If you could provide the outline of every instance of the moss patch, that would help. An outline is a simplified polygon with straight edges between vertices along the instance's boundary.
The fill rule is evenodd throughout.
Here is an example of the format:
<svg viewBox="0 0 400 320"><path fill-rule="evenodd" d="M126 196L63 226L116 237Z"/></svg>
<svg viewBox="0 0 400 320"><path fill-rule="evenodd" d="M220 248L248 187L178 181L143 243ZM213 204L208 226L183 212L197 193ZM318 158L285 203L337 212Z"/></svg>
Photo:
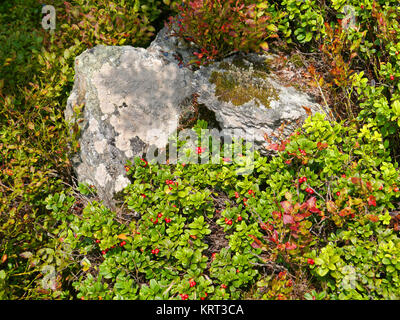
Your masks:
<svg viewBox="0 0 400 320"><path fill-rule="evenodd" d="M304 67L304 63L303 62L300 54L296 54L296 53L292 55L289 59L289 60L294 66L299 68Z"/></svg>
<svg viewBox="0 0 400 320"><path fill-rule="evenodd" d="M246 61L241 57L235 57L231 64L227 62L223 62L218 65L222 72L213 71L210 77L209 81L216 85L215 94L220 101L229 102L237 106L242 105L254 99L256 105L259 106L261 104L268 108L270 107L270 101L280 99L274 87L266 80L269 71L268 64L260 62L257 63Z"/></svg>

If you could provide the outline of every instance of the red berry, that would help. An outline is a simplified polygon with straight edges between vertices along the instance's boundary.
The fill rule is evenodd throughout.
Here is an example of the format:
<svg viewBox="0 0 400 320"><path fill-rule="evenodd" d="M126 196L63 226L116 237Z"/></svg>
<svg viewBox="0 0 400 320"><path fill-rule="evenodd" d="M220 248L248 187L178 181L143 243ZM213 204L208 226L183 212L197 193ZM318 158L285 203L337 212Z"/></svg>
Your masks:
<svg viewBox="0 0 400 320"><path fill-rule="evenodd" d="M160 218L164 215L161 213L160 213L158 214L158 218Z"/></svg>
<svg viewBox="0 0 400 320"><path fill-rule="evenodd" d="M227 287L224 283L223 285L222 283L221 288L226 289Z"/></svg>
<svg viewBox="0 0 400 320"><path fill-rule="evenodd" d="M392 80L394 80L394 76L392 74L390 77L390 80L394 81Z"/></svg>
<svg viewBox="0 0 400 320"><path fill-rule="evenodd" d="M215 251L213 254L212 252L212 259L215 259L216 255Z"/></svg>
<svg viewBox="0 0 400 320"><path fill-rule="evenodd" d="M97 238L95 242L97 243L99 243L102 242L98 239Z"/></svg>
<svg viewBox="0 0 400 320"><path fill-rule="evenodd" d="M159 253L159 249L157 249L159 248L155 249L155 254L158 254Z"/></svg>
<svg viewBox="0 0 400 320"><path fill-rule="evenodd" d="M360 9L364 9L364 5L359 6L362 8Z"/></svg>
<svg viewBox="0 0 400 320"><path fill-rule="evenodd" d="M237 192L235 192L235 198L239 198L239 193Z"/></svg>
<svg viewBox="0 0 400 320"><path fill-rule="evenodd" d="M120 245L122 248L125 244L126 246L126 241L122 241L120 244Z"/></svg>
<svg viewBox="0 0 400 320"><path fill-rule="evenodd" d="M106 254L106 251L104 250L100 252L104 255Z"/></svg>
<svg viewBox="0 0 400 320"><path fill-rule="evenodd" d="M394 187L393 190L394 192L398 192L399 190L399 188L398 187Z"/></svg>
<svg viewBox="0 0 400 320"><path fill-rule="evenodd" d="M307 262L309 265L314 265L315 263L313 259L309 258L308 257Z"/></svg>
<svg viewBox="0 0 400 320"><path fill-rule="evenodd" d="M189 282L190 286L190 287L194 287L196 284L196 282L195 281L191 281Z"/></svg>
<svg viewBox="0 0 400 320"><path fill-rule="evenodd" d="M290 279L286 282L286 286L288 287L292 287L293 283L294 282Z"/></svg>
<svg viewBox="0 0 400 320"><path fill-rule="evenodd" d="M314 193L313 189L309 188L306 188L305 191L310 194L313 194Z"/></svg>
<svg viewBox="0 0 400 320"><path fill-rule="evenodd" d="M238 216L237 221L242 221L243 218L240 216Z"/></svg>
<svg viewBox="0 0 400 320"><path fill-rule="evenodd" d="M335 193L337 194L335 195L340 196L340 192L339 191Z"/></svg>
<svg viewBox="0 0 400 320"><path fill-rule="evenodd" d="M180 294L180 295L182 299L183 300L184 300L188 299L188 295L186 294Z"/></svg>
<svg viewBox="0 0 400 320"><path fill-rule="evenodd" d="M148 164L148 162L144 159L142 158L140 159L143 163L144 162L143 168L144 166L145 168Z"/></svg>
<svg viewBox="0 0 400 320"><path fill-rule="evenodd" d="M232 220L228 220L227 219L226 224L231 225L232 225Z"/></svg>
<svg viewBox="0 0 400 320"><path fill-rule="evenodd" d="M346 178L346 175L344 174L343 173L341 177L343 178Z"/></svg>
<svg viewBox="0 0 400 320"><path fill-rule="evenodd" d="M171 221L171 219L170 218L166 218L164 219L166 223L170 223Z"/></svg>
<svg viewBox="0 0 400 320"><path fill-rule="evenodd" d="M205 299L208 295L207 296L207 292L205 292L205 296L200 298L201 300L205 300Z"/></svg>

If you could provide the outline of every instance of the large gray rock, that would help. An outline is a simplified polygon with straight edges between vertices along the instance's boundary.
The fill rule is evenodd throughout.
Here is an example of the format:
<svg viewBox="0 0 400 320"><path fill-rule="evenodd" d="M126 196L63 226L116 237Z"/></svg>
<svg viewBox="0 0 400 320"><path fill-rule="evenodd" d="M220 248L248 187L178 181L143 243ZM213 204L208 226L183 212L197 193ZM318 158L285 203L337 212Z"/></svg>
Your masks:
<svg viewBox="0 0 400 320"><path fill-rule="evenodd" d="M95 186L100 197L109 204L115 192L121 191L129 183L124 167L127 160L133 161L135 156L141 156L150 146L162 149L167 145L168 136L176 132L178 126L182 102L191 95L191 72L168 61L158 52L150 52L144 49L127 46L117 47L98 46L81 54L75 61L75 83L67 104L65 115L67 121L76 121L74 107L84 104L81 118L78 122L81 129L80 144L80 151L72 160L78 181L87 183Z"/></svg>
<svg viewBox="0 0 400 320"><path fill-rule="evenodd" d="M183 43L171 35L169 28L163 28L147 49L126 46L118 47L98 46L81 54L75 61L75 83L67 104L65 115L67 121L78 121L81 131L79 153L73 157L72 162L79 182L84 182L95 186L101 199L110 204L114 195L129 184L124 166L128 160L133 161L135 156L141 156L150 149L158 148L162 150L167 144L169 136L176 132L180 119L187 114L193 92L198 95L197 102L214 112L220 127L226 132L233 132L248 141L254 141L256 146L262 153L267 152L264 134L269 135L285 123L284 134L289 134L308 115L303 107L309 108L313 113L322 109L310 96L291 87L284 87L269 69L266 60L272 56L238 53L208 66L203 66L196 70L185 67L192 57L192 53L198 50L193 46ZM76 119L74 107L84 104L80 119Z"/></svg>
<svg viewBox="0 0 400 320"><path fill-rule="evenodd" d="M315 102L313 97L292 87L284 86L278 77L269 69L269 63L277 57L272 55L262 54L244 54L239 52L209 66L203 66L194 72L192 86L198 95L197 102L203 105L214 113L221 129L227 132L233 132L240 137L248 141L254 141L256 147L262 154L270 153L266 148L268 144L264 138L265 134L269 136L283 126L283 135L288 135L302 123L309 113L322 112L329 114L322 106ZM171 36L177 25L173 25L172 29L165 27L160 31L147 50L154 52L160 52L172 63L177 63L181 67L188 64L193 57L193 52L200 50L191 43L184 43L176 37Z"/></svg>
<svg viewBox="0 0 400 320"><path fill-rule="evenodd" d="M266 148L268 144L264 138L265 133L269 136L283 125L283 134L287 136L305 120L307 113L324 112L321 106L314 101L309 95L299 91L293 87L286 87L279 83L279 78L269 70L269 63L274 57L270 55L238 53L221 61L199 69L194 74L194 83L198 97L197 101L213 111L222 129L230 131L234 129L240 136L248 141L254 141L255 146L262 153L267 154L268 152Z"/></svg>

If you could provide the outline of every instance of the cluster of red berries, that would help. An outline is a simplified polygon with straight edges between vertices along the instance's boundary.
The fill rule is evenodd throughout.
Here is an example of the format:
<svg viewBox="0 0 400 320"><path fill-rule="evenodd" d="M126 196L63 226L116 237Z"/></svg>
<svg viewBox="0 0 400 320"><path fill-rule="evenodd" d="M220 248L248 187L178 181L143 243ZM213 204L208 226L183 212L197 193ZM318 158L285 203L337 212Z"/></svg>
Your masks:
<svg viewBox="0 0 400 320"><path fill-rule="evenodd" d="M310 194L314 194L314 190L311 188L307 187L305 190L306 192Z"/></svg>
<svg viewBox="0 0 400 320"><path fill-rule="evenodd" d="M197 147L196 149L196 153L199 154L203 153L205 150L205 148Z"/></svg>
<svg viewBox="0 0 400 320"><path fill-rule="evenodd" d="M313 259L309 258L308 257L307 262L309 265L314 265L315 263L315 261Z"/></svg>
<svg viewBox="0 0 400 320"><path fill-rule="evenodd" d="M161 218L160 219L163 217L163 213L158 213L157 218L153 219L155 218L150 218L150 221L154 224L156 224L160 221L157 219ZM171 219L169 218L164 218L164 220L166 223L170 223L171 221Z"/></svg>
<svg viewBox="0 0 400 320"><path fill-rule="evenodd" d="M174 182L173 180L167 180L164 182L168 185L174 185L172 184L178 185L178 182Z"/></svg>
<svg viewBox="0 0 400 320"><path fill-rule="evenodd" d="M307 154L306 151L300 148L298 149L300 153L304 156L308 155Z"/></svg>
<svg viewBox="0 0 400 320"><path fill-rule="evenodd" d="M104 256L110 249L114 249L115 247L115 245L111 246L111 247L101 251L101 252ZM127 243L126 241L122 241L119 245L122 247L126 245ZM95 240L96 243L100 243L101 241L98 239Z"/></svg>
<svg viewBox="0 0 400 320"><path fill-rule="evenodd" d="M201 300L206 300L204 299L208 296L207 292L203 293L206 295L204 297L200 297Z"/></svg>
<svg viewBox="0 0 400 320"><path fill-rule="evenodd" d="M159 249L157 248L152 250L151 249L151 253L155 255L157 255L159 253Z"/></svg>
<svg viewBox="0 0 400 320"><path fill-rule="evenodd" d="M180 294L180 295L182 299L183 300L187 300L189 298L188 294Z"/></svg>
<svg viewBox="0 0 400 320"><path fill-rule="evenodd" d="M305 177L300 177L298 180L299 184L301 184L307 181L307 178Z"/></svg>
<svg viewBox="0 0 400 320"><path fill-rule="evenodd" d="M189 283L190 287L194 287L196 284L197 283L193 280L190 280Z"/></svg>
<svg viewBox="0 0 400 320"><path fill-rule="evenodd" d="M225 223L229 225L232 225L232 220L227 218L225 218Z"/></svg>

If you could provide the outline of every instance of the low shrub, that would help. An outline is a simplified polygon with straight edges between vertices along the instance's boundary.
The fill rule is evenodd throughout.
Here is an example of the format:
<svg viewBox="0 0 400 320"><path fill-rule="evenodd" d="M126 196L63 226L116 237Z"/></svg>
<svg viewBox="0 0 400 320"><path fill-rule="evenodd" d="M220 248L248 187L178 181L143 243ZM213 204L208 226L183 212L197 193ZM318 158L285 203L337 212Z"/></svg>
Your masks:
<svg viewBox="0 0 400 320"><path fill-rule="evenodd" d="M74 58L85 50L97 44L114 45L125 44L146 46L156 32L152 25L160 14L160 1L90 1L78 0L69 2L59 1L5 1L0 6L0 17L2 25L0 36L4 43L0 50L0 105L0 266L0 299L33 299L46 297L59 298L68 297L70 288L64 286L68 281L68 270L74 266L59 239L49 236L57 222L49 216L45 201L48 195L69 190L73 182L69 158L70 154L77 151L76 131L74 136L70 136L68 126L64 121L63 111L74 80ZM55 5L57 17L55 31L42 30L41 21L41 4ZM46 267L52 262L57 263L57 268L65 271L55 283L43 284L54 273ZM30 257L37 259L32 265L28 261ZM43 287L58 288L51 292Z"/></svg>
<svg viewBox="0 0 400 320"><path fill-rule="evenodd" d="M222 58L236 51L253 51L268 50L267 38L277 37L276 17L269 12L274 9L265 1L237 1L231 0L225 1L203 0L196 0L194 1L184 1L182 5L178 5L178 15L174 18L170 17L169 26L174 30L173 35L187 42L191 42L198 47L199 52L195 52L196 58L192 61L198 65L208 63L213 60Z"/></svg>
<svg viewBox="0 0 400 320"><path fill-rule="evenodd" d="M340 283L327 288L327 278L344 253L331 254L331 240L350 233L356 225L366 233L375 228L390 236L387 241L397 237L387 225L380 226L380 221L388 222L392 220L388 212L399 195L397 186L400 182L379 134L371 136L338 123L332 124L319 114L308 119L303 128L281 143L271 143L270 148L278 151L277 155L269 160L255 152L254 173L247 175L237 175L237 170L249 165L249 153L232 159L221 158L221 164L199 164L179 163L175 165L161 165L137 159L126 167L133 182L126 188L122 213L116 214L95 201L88 204L82 213L70 212L69 205L60 211L57 205L52 207L53 196L46 200L60 224L53 234L72 250L76 260L83 263L73 285L80 299L237 299L250 296L266 299L288 299L312 294L305 291L313 287L321 292L312 296L337 298L332 292L340 291ZM299 273L310 268L306 290L300 283ZM351 262L359 270L364 270L369 262L367 258ZM385 282L376 282L377 292L387 290ZM201 157L207 157L211 149L207 147L200 152ZM311 277L316 274L326 277L320 283ZM199 154L198 150L187 149L186 153ZM376 299L389 296L376 294ZM194 130L198 131L202 124L198 123ZM343 247L334 250L348 250Z"/></svg>

